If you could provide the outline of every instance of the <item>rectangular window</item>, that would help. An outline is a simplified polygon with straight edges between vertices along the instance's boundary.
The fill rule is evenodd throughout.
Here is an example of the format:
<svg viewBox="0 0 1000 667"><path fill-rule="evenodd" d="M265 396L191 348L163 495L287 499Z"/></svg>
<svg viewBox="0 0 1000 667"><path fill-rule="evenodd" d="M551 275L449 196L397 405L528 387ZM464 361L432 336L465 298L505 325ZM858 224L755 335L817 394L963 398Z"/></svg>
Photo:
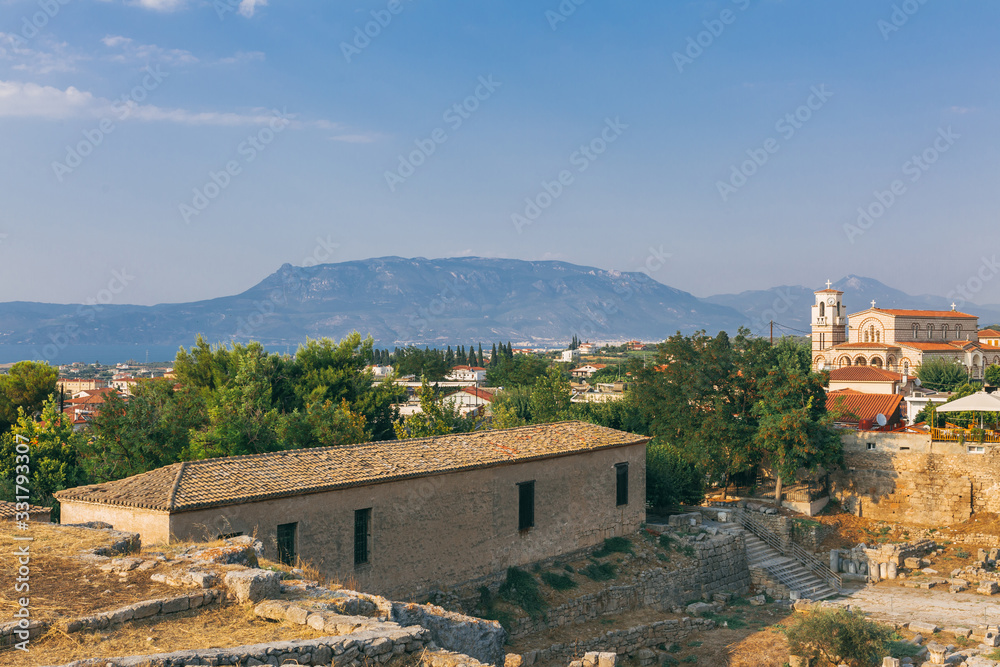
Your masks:
<svg viewBox="0 0 1000 667"><path fill-rule="evenodd" d="M967 445L967 452L971 454L985 454L985 447L981 445Z"/></svg>
<svg viewBox="0 0 1000 667"><path fill-rule="evenodd" d="M297 523L290 523L277 525L277 539L278 561L284 564L291 566L296 565L296 541Z"/></svg>
<svg viewBox="0 0 1000 667"><path fill-rule="evenodd" d="M876 443L874 443L868 442L870 443L866 443L866 449L869 450L875 450L876 448Z"/></svg>
<svg viewBox="0 0 1000 667"><path fill-rule="evenodd" d="M355 565L360 565L369 563L370 553L370 546L371 508L355 510L354 556Z"/></svg>
<svg viewBox="0 0 1000 667"><path fill-rule="evenodd" d="M534 517L535 485L534 481L518 483L519 499L519 531L524 531L534 527L535 523Z"/></svg>
<svg viewBox="0 0 1000 667"><path fill-rule="evenodd" d="M627 505L629 501L628 486L628 463L620 463L615 465L616 479L616 505L619 506Z"/></svg>

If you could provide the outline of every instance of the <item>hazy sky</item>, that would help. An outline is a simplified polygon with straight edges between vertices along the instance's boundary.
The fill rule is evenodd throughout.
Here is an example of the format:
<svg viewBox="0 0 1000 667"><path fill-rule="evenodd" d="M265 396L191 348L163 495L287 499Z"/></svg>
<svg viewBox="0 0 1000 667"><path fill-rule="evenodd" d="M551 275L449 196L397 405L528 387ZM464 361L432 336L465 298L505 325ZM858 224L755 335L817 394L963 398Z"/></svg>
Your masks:
<svg viewBox="0 0 1000 667"><path fill-rule="evenodd" d="M956 0L727 0L719 2L559 0L516 2L417 0L354 2L263 0L0 0L0 299L80 303L111 287L119 303L185 301L239 293L281 266L392 255L436 257L470 255L562 260L624 271L648 265L657 280L700 296L796 283L815 285L854 272L911 292L945 293L979 275L978 302L1000 302L998 234L1000 3ZM859 206L873 215L858 224Z"/></svg>

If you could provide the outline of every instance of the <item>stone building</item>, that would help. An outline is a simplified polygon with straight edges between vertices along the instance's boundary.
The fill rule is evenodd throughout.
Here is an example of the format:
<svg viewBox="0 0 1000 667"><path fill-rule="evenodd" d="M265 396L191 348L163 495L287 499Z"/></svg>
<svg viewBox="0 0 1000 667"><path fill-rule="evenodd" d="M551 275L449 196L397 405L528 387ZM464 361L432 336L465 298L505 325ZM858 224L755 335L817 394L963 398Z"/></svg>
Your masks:
<svg viewBox="0 0 1000 667"><path fill-rule="evenodd" d="M954 310L944 311L876 308L874 300L868 309L848 315L842 299L844 292L828 287L815 292L816 298L812 310L812 357L814 369L854 366L874 366L907 376L916 371L926 358L942 358L956 361L966 367L972 379L982 379L985 367L992 363L1000 364L1000 349L987 350L978 342L978 316Z"/></svg>
<svg viewBox="0 0 1000 667"><path fill-rule="evenodd" d="M299 450L180 463L117 481L65 490L58 493L64 523L103 521L120 530L139 532L144 543L207 539L240 534L255 535L265 543L265 557L292 564L311 564L329 577L377 594L408 596L452 586L598 544L606 538L636 532L645 516L645 437L580 422L559 423L429 438Z"/></svg>

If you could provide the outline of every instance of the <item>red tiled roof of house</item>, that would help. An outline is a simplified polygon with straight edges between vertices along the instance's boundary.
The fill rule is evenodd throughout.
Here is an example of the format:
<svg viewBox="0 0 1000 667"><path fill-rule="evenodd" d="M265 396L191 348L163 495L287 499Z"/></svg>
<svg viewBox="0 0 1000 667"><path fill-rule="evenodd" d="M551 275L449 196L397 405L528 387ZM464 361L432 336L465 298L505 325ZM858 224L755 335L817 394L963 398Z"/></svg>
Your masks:
<svg viewBox="0 0 1000 667"><path fill-rule="evenodd" d="M890 419L898 409L903 397L898 394L870 394L846 390L838 392L829 392L826 397L826 411L840 413L836 421L855 423L861 420L874 420L879 413Z"/></svg>
<svg viewBox="0 0 1000 667"><path fill-rule="evenodd" d="M456 365L458 366L453 366L452 370L463 370L478 371L482 371L486 370L485 368L476 366L462 365Z"/></svg>
<svg viewBox="0 0 1000 667"><path fill-rule="evenodd" d="M995 338L1000 337L1000 331L995 330L991 329L984 329L977 332L979 338Z"/></svg>
<svg viewBox="0 0 1000 667"><path fill-rule="evenodd" d="M874 308L874 310L889 314L896 316L933 318L965 318L978 319L978 316L973 315L956 311L917 310L905 309L890 309Z"/></svg>
<svg viewBox="0 0 1000 667"><path fill-rule="evenodd" d="M844 366L846 367L837 368L830 370L830 381L845 382L843 381L864 382L885 382L890 381L899 382L903 380L903 375L872 366Z"/></svg>
<svg viewBox="0 0 1000 667"><path fill-rule="evenodd" d="M460 390L476 397L487 401L491 401L494 399L494 395L492 392L484 391L483 389L475 387L465 387Z"/></svg>
<svg viewBox="0 0 1000 667"><path fill-rule="evenodd" d="M117 481L62 490L54 494L61 502L75 501L178 512L315 493L446 473L485 468L647 443L647 437L577 421L570 421L500 430L490 430L436 437L295 450L178 463Z"/></svg>

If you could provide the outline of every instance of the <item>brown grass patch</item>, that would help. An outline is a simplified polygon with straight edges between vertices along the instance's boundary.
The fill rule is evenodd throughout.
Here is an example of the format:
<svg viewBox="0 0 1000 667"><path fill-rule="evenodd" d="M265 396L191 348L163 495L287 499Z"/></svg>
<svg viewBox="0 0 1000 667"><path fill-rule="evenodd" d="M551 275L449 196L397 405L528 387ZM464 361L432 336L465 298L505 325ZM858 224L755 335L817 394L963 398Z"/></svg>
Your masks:
<svg viewBox="0 0 1000 667"><path fill-rule="evenodd" d="M182 613L165 620L147 619L128 623L116 629L68 634L53 630L31 643L29 653L13 650L0 651L0 666L13 665L24 667L59 664L88 658L139 655L194 649L218 648L326 636L305 625L272 622L254 616L251 605L232 605Z"/></svg>
<svg viewBox="0 0 1000 667"><path fill-rule="evenodd" d="M720 663L709 662L705 664L724 664L728 667L781 667L788 662L789 652L787 639L783 633L772 628L768 628L754 633L727 646L727 662Z"/></svg>
<svg viewBox="0 0 1000 667"><path fill-rule="evenodd" d="M30 549L30 567L28 596L33 619L49 621L59 618L85 615L122 606L146 599L177 596L182 592L177 589L150 581L148 571L133 571L123 578L114 573L102 572L92 566L69 556L108 543L107 537L99 532L50 524L31 524L31 529L16 535L34 537L32 542L15 541L11 530L0 534L0 615L8 619L15 609L17 599L26 595L13 589L19 564L13 553L27 543Z"/></svg>

